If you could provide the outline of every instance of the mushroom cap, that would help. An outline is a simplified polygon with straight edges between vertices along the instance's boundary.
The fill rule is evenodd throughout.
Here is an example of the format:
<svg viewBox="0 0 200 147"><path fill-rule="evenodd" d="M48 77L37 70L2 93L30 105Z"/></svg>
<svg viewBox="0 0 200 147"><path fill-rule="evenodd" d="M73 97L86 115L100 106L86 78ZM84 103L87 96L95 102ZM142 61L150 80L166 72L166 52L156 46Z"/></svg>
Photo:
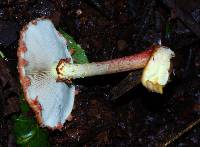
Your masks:
<svg viewBox="0 0 200 147"><path fill-rule="evenodd" d="M57 129L61 129L66 120L70 115L74 103L75 89L74 85L68 85L61 82L57 82L56 71L55 65L59 62L60 59L64 59L71 58L70 62L73 62L70 54L67 49L67 43L65 39L55 28L51 21L47 19L40 18L32 21L26 26L22 30L20 36L18 51L18 68L20 79L24 94L26 100L35 113L37 119L41 126L45 126L54 129L59 128Z"/></svg>
<svg viewBox="0 0 200 147"><path fill-rule="evenodd" d="M154 51L149 60L143 71L142 78L142 84L148 89L153 92L156 92L162 94L163 92L163 88L167 83L169 79L170 73L170 67L172 63L171 62L171 58L175 56L175 54L171 49L164 46L159 46L155 47Z"/></svg>

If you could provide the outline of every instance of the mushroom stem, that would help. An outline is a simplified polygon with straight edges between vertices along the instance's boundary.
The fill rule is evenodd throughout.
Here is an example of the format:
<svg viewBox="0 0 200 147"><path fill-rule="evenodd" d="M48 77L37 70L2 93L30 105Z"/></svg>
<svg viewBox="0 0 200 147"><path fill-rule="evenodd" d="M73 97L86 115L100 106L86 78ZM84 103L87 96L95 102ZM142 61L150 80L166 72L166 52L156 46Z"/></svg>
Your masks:
<svg viewBox="0 0 200 147"><path fill-rule="evenodd" d="M56 69L57 71L58 80L61 81L69 80L71 79L82 78L92 76L100 75L109 74L127 71L143 68L144 68L151 56L154 49L150 49L140 53L125 57L102 62L96 62L84 64L75 64L69 63L69 60L64 59L60 60L58 64Z"/></svg>

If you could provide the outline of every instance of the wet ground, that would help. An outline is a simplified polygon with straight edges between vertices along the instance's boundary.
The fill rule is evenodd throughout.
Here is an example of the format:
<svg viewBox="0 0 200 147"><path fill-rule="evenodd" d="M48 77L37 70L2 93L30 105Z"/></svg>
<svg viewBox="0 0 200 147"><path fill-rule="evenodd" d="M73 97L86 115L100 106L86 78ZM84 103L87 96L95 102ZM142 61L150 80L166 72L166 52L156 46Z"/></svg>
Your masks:
<svg viewBox="0 0 200 147"><path fill-rule="evenodd" d="M194 125L200 117L200 49L199 38L200 34L199 30L200 26L200 4L196 1L175 1L157 1L137 0L123 0L119 1L115 0L53 0L49 1L45 0L32 0L28 2L21 0L19 1L6 1L0 2L0 50L6 55L8 61L0 61L0 103L1 107L0 116L0 146L7 144L15 146L13 136L11 132L12 124L10 119L12 114L20 113L19 108L12 106L17 106L19 94L19 85L17 77L16 64L17 66L16 56L17 44L19 36L19 32L23 25L36 17L47 16L53 21L57 28L61 28L72 36L85 50L88 57L91 62L107 60L133 54L141 51L161 40L163 45L169 46L176 54L171 81L164 90L164 94L162 95L151 93L140 85L137 86L113 102L110 90L124 78L129 74L123 73L105 76L99 76L75 81L80 92L76 97L74 109L72 113L73 117L73 121L66 123L64 131L50 131L49 140L53 146L118 146L124 147L131 146L173 146L200 146L200 124ZM181 136L176 135L183 133L188 126L194 126Z"/></svg>

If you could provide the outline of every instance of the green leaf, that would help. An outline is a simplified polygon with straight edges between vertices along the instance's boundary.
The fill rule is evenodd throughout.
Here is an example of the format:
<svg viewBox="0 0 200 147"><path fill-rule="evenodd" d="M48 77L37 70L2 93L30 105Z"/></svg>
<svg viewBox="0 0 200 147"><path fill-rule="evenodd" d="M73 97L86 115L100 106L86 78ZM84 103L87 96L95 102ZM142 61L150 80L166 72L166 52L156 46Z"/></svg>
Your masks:
<svg viewBox="0 0 200 147"><path fill-rule="evenodd" d="M50 147L50 142L49 144L48 139L47 132L43 130L37 126L37 132L34 137L33 140L30 141L28 145L30 147Z"/></svg>
<svg viewBox="0 0 200 147"><path fill-rule="evenodd" d="M23 92L22 91L20 98L20 104L21 112L22 112L20 116L17 116L13 117L14 121L14 126L13 130L16 137L16 141L19 146L24 147L41 147L39 146L49 147L50 145L48 141L48 133L38 126L38 123L35 121L34 116L30 117L27 116L28 112L30 112L30 108L24 98Z"/></svg>
<svg viewBox="0 0 200 147"><path fill-rule="evenodd" d="M25 113L31 110L30 109L30 108L27 102L25 101L23 92L21 92L20 99L20 107L22 112Z"/></svg>
<svg viewBox="0 0 200 147"><path fill-rule="evenodd" d="M59 31L64 37L67 41L68 43L68 50L73 49L74 51L74 53L72 55L73 60L77 63L82 64L87 63L89 62L84 50L83 50L79 44L77 44L73 38L74 37L72 37L65 32L61 29L59 29Z"/></svg>
<svg viewBox="0 0 200 147"><path fill-rule="evenodd" d="M25 144L29 142L30 142L30 141L33 137L36 134L37 130L35 126L34 120L30 118L23 116L25 115L20 115L19 117L15 119L14 124L14 131L16 136L17 144Z"/></svg>
<svg viewBox="0 0 200 147"><path fill-rule="evenodd" d="M5 57L5 56L0 50L0 59L4 59Z"/></svg>
<svg viewBox="0 0 200 147"><path fill-rule="evenodd" d="M18 144L23 147L23 146L36 147L42 146L49 147L50 145L48 141L48 137L47 132L46 132L40 128L33 118L30 118L22 114L14 120L14 131L16 138L16 140L17 144Z"/></svg>

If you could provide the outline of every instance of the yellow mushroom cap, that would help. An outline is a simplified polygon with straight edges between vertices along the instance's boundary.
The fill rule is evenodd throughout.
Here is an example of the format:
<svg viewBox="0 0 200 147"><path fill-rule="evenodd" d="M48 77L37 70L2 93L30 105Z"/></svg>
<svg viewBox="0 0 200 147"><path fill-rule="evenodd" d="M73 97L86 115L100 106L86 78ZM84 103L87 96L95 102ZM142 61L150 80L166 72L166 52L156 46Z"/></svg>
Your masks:
<svg viewBox="0 0 200 147"><path fill-rule="evenodd" d="M170 63L171 58L175 56L175 53L169 48L162 46L158 46L160 47L156 47L156 48L149 60L143 71L142 78L142 84L148 89L153 92L156 92L162 94L163 92L163 88L167 83L169 79L170 71L169 72L170 68L171 62Z"/></svg>

